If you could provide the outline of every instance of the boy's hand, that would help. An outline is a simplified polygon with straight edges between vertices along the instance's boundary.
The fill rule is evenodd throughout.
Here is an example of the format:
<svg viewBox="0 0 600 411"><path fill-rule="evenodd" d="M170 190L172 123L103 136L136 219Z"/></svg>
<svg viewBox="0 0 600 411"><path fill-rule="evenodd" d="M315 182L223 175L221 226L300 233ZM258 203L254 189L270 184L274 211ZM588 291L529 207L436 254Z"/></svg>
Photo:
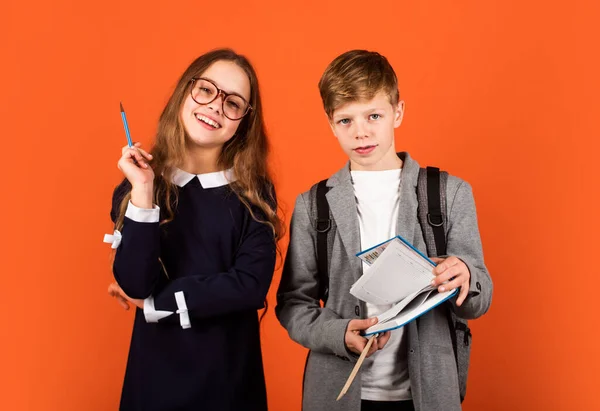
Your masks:
<svg viewBox="0 0 600 411"><path fill-rule="evenodd" d="M134 305L143 310L144 300L137 299L133 299L127 296L123 291L120 286L116 283L111 283L108 288L108 293L111 297L115 297L119 303L125 310L129 310L129 303Z"/></svg>
<svg viewBox="0 0 600 411"><path fill-rule="evenodd" d="M438 291L441 292L452 290L459 287L461 288L456 303L457 306L461 306L467 296L470 286L470 273L468 268L464 262L457 257L451 256L445 259L441 258L431 258L431 260L438 264L433 270L433 274L437 277L432 281L432 285L438 287Z"/></svg>
<svg viewBox="0 0 600 411"><path fill-rule="evenodd" d="M360 335L360 331L363 331L377 323L377 317L364 319L354 319L349 322L345 336L345 343L347 348L351 351L357 354L361 354L367 343L367 338ZM374 340L366 356L368 357L378 350L383 348L389 340L391 333L388 331L374 338Z"/></svg>

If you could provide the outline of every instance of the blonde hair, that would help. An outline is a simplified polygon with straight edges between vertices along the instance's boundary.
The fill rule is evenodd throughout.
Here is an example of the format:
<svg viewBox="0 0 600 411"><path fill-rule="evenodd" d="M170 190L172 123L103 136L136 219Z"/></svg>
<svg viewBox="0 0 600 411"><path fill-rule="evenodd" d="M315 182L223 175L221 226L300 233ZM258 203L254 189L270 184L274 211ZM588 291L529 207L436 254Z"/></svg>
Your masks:
<svg viewBox="0 0 600 411"><path fill-rule="evenodd" d="M398 84L396 74L386 58L379 53L363 50L353 50L342 54L333 60L327 67L318 84L320 93L327 116L331 119L335 110L342 105L352 102L370 100L382 90L387 94L392 105L397 105L399 100Z"/></svg>

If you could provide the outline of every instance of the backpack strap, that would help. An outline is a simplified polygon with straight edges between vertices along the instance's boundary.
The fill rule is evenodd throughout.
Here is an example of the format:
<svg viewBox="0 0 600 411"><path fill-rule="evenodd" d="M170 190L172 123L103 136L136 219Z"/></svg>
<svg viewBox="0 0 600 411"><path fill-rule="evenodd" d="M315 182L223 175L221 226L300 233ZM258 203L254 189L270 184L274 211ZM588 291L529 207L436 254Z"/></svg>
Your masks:
<svg viewBox="0 0 600 411"><path fill-rule="evenodd" d="M447 250L446 243L446 189L447 173L441 171L435 167L428 167L426 168L421 168L419 173L417 190L418 198L418 215L424 238L426 243L428 256L433 257L446 255Z"/></svg>
<svg viewBox="0 0 600 411"><path fill-rule="evenodd" d="M429 257L446 256L447 250L446 227L447 223L446 212L446 194L447 172L441 172L437 167L420 168L417 187L418 207L418 215ZM447 317L457 368L459 383L459 391L461 402L465 399L466 392L466 386L469 361L471 333L466 320L461 319L455 314L450 305L446 303L447 311ZM460 332L462 336L462 341L457 340Z"/></svg>
<svg viewBox="0 0 600 411"><path fill-rule="evenodd" d="M328 189L326 185L327 179L318 182L316 196L317 216L315 225L317 233L317 265L319 281L319 298L325 303L328 297L329 274L328 271L328 248L327 239L329 230L331 229L332 223L330 216L330 210L326 195Z"/></svg>
<svg viewBox="0 0 600 411"><path fill-rule="evenodd" d="M440 172L439 168L433 167L427 167L426 170L427 175L428 207L427 220L433 231L437 254L442 255L446 255L446 238L444 230L444 217L441 210L440 179Z"/></svg>

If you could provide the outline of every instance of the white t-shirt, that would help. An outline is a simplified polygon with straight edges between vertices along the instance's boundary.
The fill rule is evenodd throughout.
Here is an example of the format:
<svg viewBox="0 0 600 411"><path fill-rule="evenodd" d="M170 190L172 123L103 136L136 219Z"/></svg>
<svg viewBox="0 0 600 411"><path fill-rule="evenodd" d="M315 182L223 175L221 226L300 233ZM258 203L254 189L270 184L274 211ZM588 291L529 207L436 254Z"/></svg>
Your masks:
<svg viewBox="0 0 600 411"><path fill-rule="evenodd" d="M380 171L351 171L358 215L361 244L361 249L367 249L385 241L396 235L400 195L399 189L400 185L401 169ZM406 352L406 339L404 335L404 329L400 328L391 332L391 336L386 346L365 360L362 367L361 398L366 400L379 401L398 401L411 399L410 385ZM374 305L366 303L368 317L374 317L388 309L392 305ZM363 263L363 274L370 268Z"/></svg>

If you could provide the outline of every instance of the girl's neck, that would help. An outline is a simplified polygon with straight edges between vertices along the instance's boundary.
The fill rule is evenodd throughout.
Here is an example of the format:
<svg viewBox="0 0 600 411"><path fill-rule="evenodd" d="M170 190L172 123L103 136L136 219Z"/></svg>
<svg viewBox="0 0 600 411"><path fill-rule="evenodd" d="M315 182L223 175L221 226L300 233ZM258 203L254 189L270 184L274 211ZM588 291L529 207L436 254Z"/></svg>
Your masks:
<svg viewBox="0 0 600 411"><path fill-rule="evenodd" d="M205 148L191 147L186 147L186 152L184 162L182 168L185 171L192 174L202 174L221 171L220 167L218 165L218 159L221 152L221 147L217 147L209 149Z"/></svg>

